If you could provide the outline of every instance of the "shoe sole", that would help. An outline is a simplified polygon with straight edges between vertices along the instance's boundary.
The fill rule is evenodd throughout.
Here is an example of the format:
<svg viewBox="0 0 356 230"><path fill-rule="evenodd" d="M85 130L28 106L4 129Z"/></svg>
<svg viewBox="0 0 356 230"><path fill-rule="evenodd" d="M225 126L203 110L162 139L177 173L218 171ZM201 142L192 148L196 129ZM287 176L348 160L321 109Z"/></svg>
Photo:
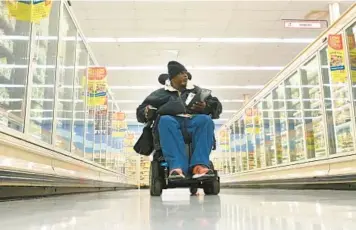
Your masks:
<svg viewBox="0 0 356 230"><path fill-rule="evenodd" d="M213 174L204 174L206 175L196 176L198 177L193 176L192 178L194 179L201 180L210 179L216 176Z"/></svg>
<svg viewBox="0 0 356 230"><path fill-rule="evenodd" d="M178 176L171 176L173 177L168 177L168 180L171 181L184 180L185 178L186 177Z"/></svg>

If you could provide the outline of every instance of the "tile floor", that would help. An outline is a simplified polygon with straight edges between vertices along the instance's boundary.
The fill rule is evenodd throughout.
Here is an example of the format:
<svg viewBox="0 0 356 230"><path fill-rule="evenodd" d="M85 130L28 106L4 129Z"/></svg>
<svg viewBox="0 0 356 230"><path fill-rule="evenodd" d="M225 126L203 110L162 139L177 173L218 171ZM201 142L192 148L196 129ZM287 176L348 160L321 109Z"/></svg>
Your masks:
<svg viewBox="0 0 356 230"><path fill-rule="evenodd" d="M162 196L150 198L148 190L123 191L102 193L84 194L27 200L4 202L0 203L0 230L112 230L116 229L125 230L173 230L177 229L194 230L340 230L356 230L356 192L330 191L304 191L282 190L236 190L226 189L218 196L190 196L188 190L166 190Z"/></svg>

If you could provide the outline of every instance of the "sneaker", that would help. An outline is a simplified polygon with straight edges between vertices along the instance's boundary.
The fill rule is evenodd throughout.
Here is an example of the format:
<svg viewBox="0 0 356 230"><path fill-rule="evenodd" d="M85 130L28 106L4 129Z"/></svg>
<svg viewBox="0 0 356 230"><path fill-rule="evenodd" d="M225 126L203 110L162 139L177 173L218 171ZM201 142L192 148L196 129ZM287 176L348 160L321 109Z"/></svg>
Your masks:
<svg viewBox="0 0 356 230"><path fill-rule="evenodd" d="M172 169L170 173L168 179L173 180L182 179L186 178L185 177L181 169Z"/></svg>
<svg viewBox="0 0 356 230"><path fill-rule="evenodd" d="M210 177L214 177L214 173L213 170L210 169L206 167L199 165L198 165L193 168L193 177L194 179Z"/></svg>

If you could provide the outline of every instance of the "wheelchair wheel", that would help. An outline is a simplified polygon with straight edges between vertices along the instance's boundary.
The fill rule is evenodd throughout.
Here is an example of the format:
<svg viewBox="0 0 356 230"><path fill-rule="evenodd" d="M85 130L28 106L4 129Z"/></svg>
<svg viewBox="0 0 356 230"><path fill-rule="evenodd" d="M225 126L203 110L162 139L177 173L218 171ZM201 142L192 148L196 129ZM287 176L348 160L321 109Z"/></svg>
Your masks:
<svg viewBox="0 0 356 230"><path fill-rule="evenodd" d="M150 195L153 196L160 196L162 193L163 187L163 183L159 174L160 170L160 167L159 162L155 161L152 161L150 167L149 181L150 185Z"/></svg>
<svg viewBox="0 0 356 230"><path fill-rule="evenodd" d="M204 189L205 196L206 195L218 195L220 192L220 182L217 180L215 180L210 183L206 184L203 189Z"/></svg>
<svg viewBox="0 0 356 230"><path fill-rule="evenodd" d="M209 161L209 168L214 171L215 171L213 162L211 161Z"/></svg>
<svg viewBox="0 0 356 230"><path fill-rule="evenodd" d="M196 187L190 187L190 191L191 195L196 195L198 191L198 188Z"/></svg>

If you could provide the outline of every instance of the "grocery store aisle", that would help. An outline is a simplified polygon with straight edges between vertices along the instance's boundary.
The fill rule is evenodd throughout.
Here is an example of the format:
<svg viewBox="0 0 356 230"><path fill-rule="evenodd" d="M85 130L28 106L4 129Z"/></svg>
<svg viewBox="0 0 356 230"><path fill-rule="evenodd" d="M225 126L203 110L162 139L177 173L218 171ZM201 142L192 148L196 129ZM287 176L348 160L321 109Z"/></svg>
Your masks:
<svg viewBox="0 0 356 230"><path fill-rule="evenodd" d="M6 202L0 203L0 216L1 230L21 230L25 229L42 230L56 230L60 229L91 230L117 229L124 230L172 230L176 229L233 230L348 230L356 230L356 202L354 192L327 191L291 191L269 190L223 190L220 196L197 196L191 197L187 190L167 190L162 197L150 197L147 190L140 191L123 191L103 193L73 195L40 199Z"/></svg>

